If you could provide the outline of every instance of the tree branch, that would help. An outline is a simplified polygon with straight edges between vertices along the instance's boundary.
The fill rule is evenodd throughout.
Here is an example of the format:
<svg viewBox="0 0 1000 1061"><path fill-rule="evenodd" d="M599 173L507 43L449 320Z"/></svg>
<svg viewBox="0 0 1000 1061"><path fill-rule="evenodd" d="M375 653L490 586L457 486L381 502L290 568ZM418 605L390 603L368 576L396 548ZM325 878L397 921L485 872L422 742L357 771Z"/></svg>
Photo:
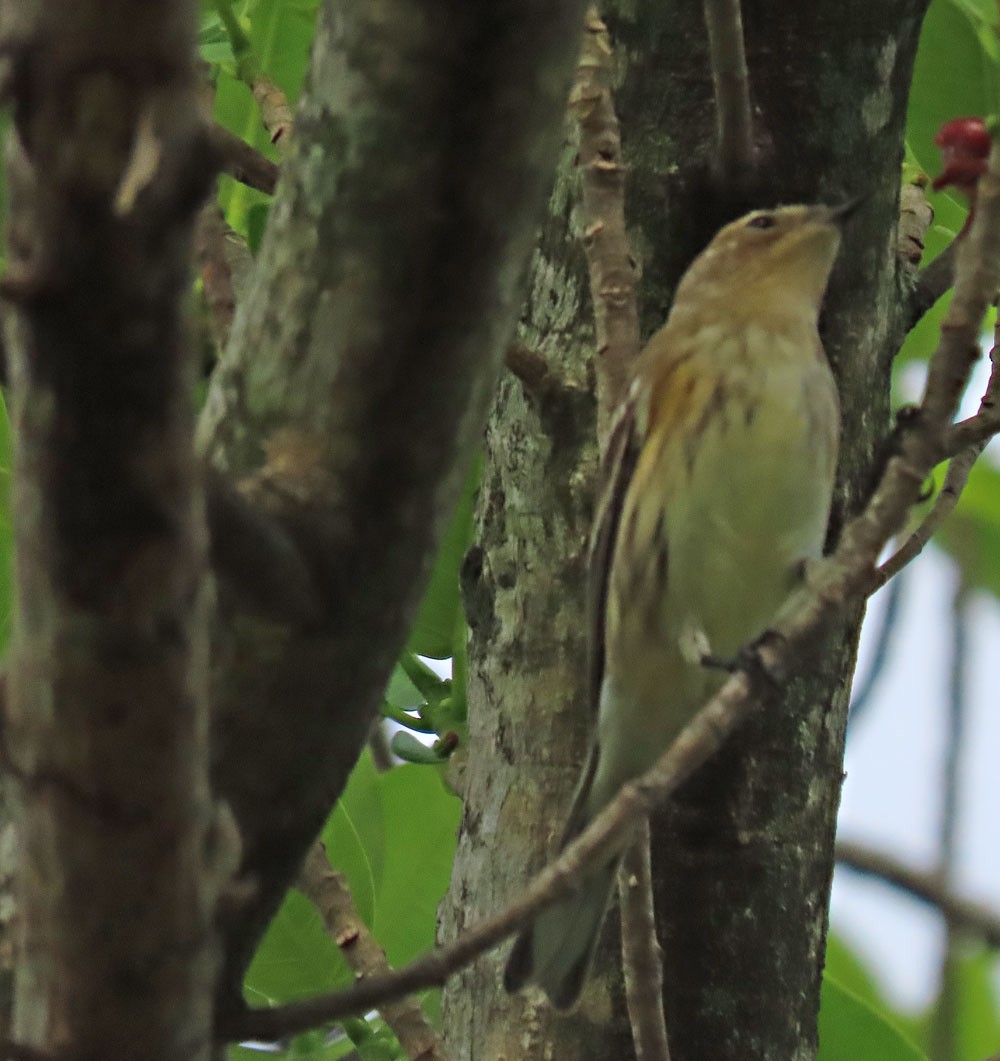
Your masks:
<svg viewBox="0 0 1000 1061"><path fill-rule="evenodd" d="M579 163L583 174L582 197L583 246L586 252L595 317L598 418L598 437L603 449L614 414L624 397L631 368L640 351L640 334L635 289L638 268L627 239L625 217L625 167L622 161L620 131L610 87L612 51L607 29L594 7L587 9L583 47L569 103L580 127Z"/></svg>
<svg viewBox="0 0 1000 1061"><path fill-rule="evenodd" d="M998 367L998 347L995 342L990 354L992 371L977 414L946 429L944 449L955 454L951 459L941 488L930 511L894 554L884 561L876 573L876 588L886 583L917 557L956 506L974 465L989 441L1000 429L998 394L1000 390L1000 371ZM994 340L1000 340L999 332Z"/></svg>
<svg viewBox="0 0 1000 1061"><path fill-rule="evenodd" d="M199 477L192 444L194 371L182 313L189 293L193 214L214 180L194 79L194 6L165 0L136 5L125 0L29 0L3 8L1 49L12 73L8 88L16 126L7 150L9 268L4 288L16 303L9 329L14 420L18 428L14 477L18 598L3 735L19 791L19 941L12 1034L20 1056L129 1056L207 1058L211 1044L210 998L217 962L212 914L233 862L209 798L207 556Z"/></svg>
<svg viewBox="0 0 1000 1061"><path fill-rule="evenodd" d="M667 1029L663 1007L663 979L661 949L657 938L650 858L650 828L648 819L638 827L636 839L626 852L619 875L618 893L620 900L623 965L626 997L635 1046L637 1061L670 1061Z"/></svg>
<svg viewBox="0 0 1000 1061"><path fill-rule="evenodd" d="M345 959L361 981L391 972L384 952L370 932L356 909L346 878L330 865L324 846L318 840L310 849L299 878L299 887L319 911L328 934L334 939ZM378 1010L396 1036L407 1057L416 1061L448 1061L451 1056L438 1035L427 1020L418 999L404 996L399 1001L383 1003Z"/></svg>
<svg viewBox="0 0 1000 1061"><path fill-rule="evenodd" d="M877 878L936 908L954 925L981 939L990 947L1000 950L1000 914L985 906L955 895L943 885L937 874L913 869L887 854L859 843L841 840L837 842L836 852L837 864L847 869Z"/></svg>
<svg viewBox="0 0 1000 1061"><path fill-rule="evenodd" d="M243 873L257 882L257 897L228 922L220 1011L239 1004L243 973L254 947L342 788L365 739L421 593L429 565L479 439L522 292L522 277L557 150L584 9L579 0L502 0L487 7L448 0L430 21L418 0L373 5L363 0L326 0L320 9L313 65L250 289L238 306L229 346L213 377L198 435L206 460L284 528L324 608L321 621L310 626L261 620L237 598L218 624L213 725L214 785L233 807L244 842Z"/></svg>
<svg viewBox="0 0 1000 1061"><path fill-rule="evenodd" d="M740 0L704 0L704 15L708 35L716 108L716 148L713 171L722 189L735 197L744 193L752 181L756 164L748 71L745 50Z"/></svg>
<svg viewBox="0 0 1000 1061"><path fill-rule="evenodd" d="M979 327L1000 281L1000 147L993 147L988 170L980 181L977 213L959 258L955 293L931 364L921 408L901 438L900 453L889 460L880 482L864 511L846 526L834 554L819 565L773 627L751 650L745 668L731 677L648 772L628 784L560 856L531 882L519 903L469 930L459 940L430 954L403 969L352 990L266 1010L245 1012L219 1027L223 1037L275 1037L362 1010L401 993L441 984L448 975L509 935L549 903L572 892L581 876L616 855L629 843L638 824L728 741L759 701L805 662L818 634L844 608L874 589L876 559L887 540L897 533L924 480L940 457L942 436L955 411L975 357Z"/></svg>
<svg viewBox="0 0 1000 1061"><path fill-rule="evenodd" d="M213 123L210 127L210 142L221 160L223 170L237 181L266 194L273 194L276 186L279 170L277 165L256 149L218 123Z"/></svg>

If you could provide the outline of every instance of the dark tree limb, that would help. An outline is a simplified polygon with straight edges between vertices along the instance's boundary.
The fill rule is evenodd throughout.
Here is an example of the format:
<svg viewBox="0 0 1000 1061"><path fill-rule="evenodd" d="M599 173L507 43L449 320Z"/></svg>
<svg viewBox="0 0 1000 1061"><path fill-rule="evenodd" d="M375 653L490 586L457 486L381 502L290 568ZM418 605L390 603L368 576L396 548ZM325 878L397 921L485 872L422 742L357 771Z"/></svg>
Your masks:
<svg viewBox="0 0 1000 1061"><path fill-rule="evenodd" d="M277 183L278 173L278 166L255 148L218 123L213 123L210 129L210 141L221 162L223 170L239 182L267 194L273 194Z"/></svg>
<svg viewBox="0 0 1000 1061"><path fill-rule="evenodd" d="M244 842L243 874L257 885L256 899L228 921L222 1007L236 1004L248 958L338 795L365 740L481 429L521 296L521 278L554 160L583 11L577 0L540 5L528 0L504 0L487 8L451 0L429 22L417 0L328 2L320 10L313 62L252 287L238 309L228 350L213 379L199 433L207 460L284 529L310 572L324 617L311 627L260 620L232 594L224 602L215 673L214 783L233 806Z"/></svg>
<svg viewBox="0 0 1000 1061"><path fill-rule="evenodd" d="M19 599L4 724L6 750L19 801L22 948L18 959L12 1033L21 1056L208 1058L211 1048L211 999L216 967L213 914L235 854L223 845L208 787L207 549L192 431L193 362L184 329L194 213L214 178L197 101L193 67L195 6L181 0L158 0L138 6L128 1L29 0L4 7L2 50L10 65L15 134L8 153L10 267L2 288L15 305L8 328L17 446L14 511Z"/></svg>

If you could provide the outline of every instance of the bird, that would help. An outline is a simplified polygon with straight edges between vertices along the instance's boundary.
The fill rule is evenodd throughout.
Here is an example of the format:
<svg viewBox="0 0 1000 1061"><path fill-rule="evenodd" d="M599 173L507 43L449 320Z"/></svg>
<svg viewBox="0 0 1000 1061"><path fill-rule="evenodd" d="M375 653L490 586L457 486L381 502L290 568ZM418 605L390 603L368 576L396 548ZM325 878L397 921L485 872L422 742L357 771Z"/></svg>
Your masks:
<svg viewBox="0 0 1000 1061"><path fill-rule="evenodd" d="M841 226L858 201L839 206L791 205L754 211L724 226L690 265L677 288L669 316L638 356L606 447L590 545L588 586L589 694L596 730L559 848L567 846L628 782L652 766L726 678L719 661L731 660L766 632L823 548L830 514L840 434L839 392L817 330L820 310L841 240ZM572 1007L583 989L623 851L521 929L505 967L504 986L509 993L536 983L558 1010Z"/></svg>

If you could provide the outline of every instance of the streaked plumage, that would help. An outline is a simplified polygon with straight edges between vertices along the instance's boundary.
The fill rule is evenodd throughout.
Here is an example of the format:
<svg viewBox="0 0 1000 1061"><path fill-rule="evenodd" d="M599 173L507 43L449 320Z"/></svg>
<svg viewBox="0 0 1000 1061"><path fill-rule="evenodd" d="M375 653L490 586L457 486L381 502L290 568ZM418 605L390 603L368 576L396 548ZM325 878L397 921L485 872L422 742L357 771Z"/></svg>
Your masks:
<svg viewBox="0 0 1000 1061"><path fill-rule="evenodd" d="M653 765L724 678L699 662L707 654L729 658L767 629L811 558L820 556L828 520L839 437L838 393L816 330L819 309L839 243L838 212L824 207L786 207L749 215L724 227L685 273L667 323L653 336L636 364L633 380L609 441L592 539L590 573L591 699L598 718L596 738L562 840L563 847L613 798L622 784ZM508 991L538 982L556 1006L569 1007L579 995L615 877L617 861L583 881L577 894L547 909L518 937L504 976Z"/></svg>

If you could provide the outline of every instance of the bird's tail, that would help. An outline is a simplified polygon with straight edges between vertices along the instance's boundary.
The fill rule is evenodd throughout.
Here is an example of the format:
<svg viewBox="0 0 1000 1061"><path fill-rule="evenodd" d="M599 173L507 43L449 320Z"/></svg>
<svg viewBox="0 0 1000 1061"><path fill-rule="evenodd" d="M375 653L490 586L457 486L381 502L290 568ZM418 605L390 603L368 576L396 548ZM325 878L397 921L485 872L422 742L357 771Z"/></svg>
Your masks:
<svg viewBox="0 0 1000 1061"><path fill-rule="evenodd" d="M521 932L509 957L504 976L505 989L512 993L531 983L536 983L544 990L555 1007L566 1010L575 1003L582 989L599 935L618 867L618 860L583 879L577 892L542 911L533 923Z"/></svg>

